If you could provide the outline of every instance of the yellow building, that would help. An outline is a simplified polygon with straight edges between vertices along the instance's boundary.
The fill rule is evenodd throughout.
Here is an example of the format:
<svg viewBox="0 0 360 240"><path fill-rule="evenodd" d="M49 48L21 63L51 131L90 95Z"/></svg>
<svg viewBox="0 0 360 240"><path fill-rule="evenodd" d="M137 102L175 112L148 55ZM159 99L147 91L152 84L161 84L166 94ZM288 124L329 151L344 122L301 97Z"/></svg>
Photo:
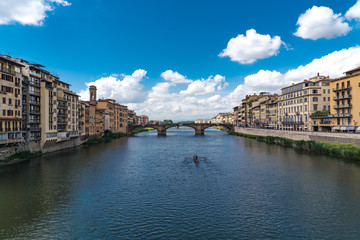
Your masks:
<svg viewBox="0 0 360 240"><path fill-rule="evenodd" d="M1 98L0 123L0 144L11 144L18 143L22 141L22 114L21 105L22 107L21 92L22 70L23 65L19 64L8 57L0 54L0 79L1 89L0 94Z"/></svg>
<svg viewBox="0 0 360 240"><path fill-rule="evenodd" d="M57 120L57 107L58 109L56 98L56 82L58 78L50 74L43 73L43 76L41 80L41 103L40 101L41 107L41 147L43 148L50 147L56 144L57 140L57 129L58 125Z"/></svg>
<svg viewBox="0 0 360 240"><path fill-rule="evenodd" d="M68 140L70 138L79 136L79 112L78 108L79 96L75 93L69 90L70 84L63 82L58 79L54 83L56 87L57 113L57 120L58 128L57 126L58 134L58 141Z"/></svg>
<svg viewBox="0 0 360 240"><path fill-rule="evenodd" d="M267 122L266 120L267 126L266 124L265 128L273 129L277 129L278 125L277 120L278 119L277 115L277 111L278 97L275 95L276 96L272 97L265 103L266 107L266 116Z"/></svg>
<svg viewBox="0 0 360 240"><path fill-rule="evenodd" d="M112 132L122 132L126 133L127 126L128 120L127 111L127 107L119 104L114 100L112 99L99 99L96 106L98 110L99 109L100 109L104 110L105 116L104 128L105 130L109 130Z"/></svg>
<svg viewBox="0 0 360 240"><path fill-rule="evenodd" d="M356 130L356 128L360 126L360 105L357 100L360 98L360 67L353 69L346 72L344 77L339 78L331 80L330 85L332 91L331 92L332 105L331 112L329 116L331 121L332 131L352 132Z"/></svg>

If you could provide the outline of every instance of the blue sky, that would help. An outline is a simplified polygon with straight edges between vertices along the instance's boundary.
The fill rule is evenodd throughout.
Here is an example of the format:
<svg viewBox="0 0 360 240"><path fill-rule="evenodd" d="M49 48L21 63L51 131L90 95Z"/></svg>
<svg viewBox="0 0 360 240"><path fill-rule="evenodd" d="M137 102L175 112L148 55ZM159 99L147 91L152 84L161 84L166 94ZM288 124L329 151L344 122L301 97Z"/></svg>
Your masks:
<svg viewBox="0 0 360 240"><path fill-rule="evenodd" d="M355 0L339 1L241 1L235 0L209 1L129 0L125 1L93 0L0 0L0 52L45 65L49 71L57 73L62 80L72 84L72 90L78 92L85 101L87 84L96 84L99 89L99 96L115 98L121 103L133 108L140 114L147 114L153 119L171 118L179 120L213 117L218 112L230 111L247 94L262 91L275 91L292 82L298 82L310 77L317 72L332 77L338 77L346 70L360 65L358 45L360 37L360 3Z"/></svg>

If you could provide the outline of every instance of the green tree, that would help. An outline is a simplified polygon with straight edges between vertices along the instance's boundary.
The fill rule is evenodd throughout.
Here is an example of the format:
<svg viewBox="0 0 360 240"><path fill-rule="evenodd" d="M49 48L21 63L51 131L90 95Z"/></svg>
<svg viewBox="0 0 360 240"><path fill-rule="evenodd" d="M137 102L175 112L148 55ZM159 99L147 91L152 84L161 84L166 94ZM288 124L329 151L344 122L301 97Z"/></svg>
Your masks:
<svg viewBox="0 0 360 240"><path fill-rule="evenodd" d="M171 124L174 122L170 119L166 119L162 122L164 122L164 124Z"/></svg>

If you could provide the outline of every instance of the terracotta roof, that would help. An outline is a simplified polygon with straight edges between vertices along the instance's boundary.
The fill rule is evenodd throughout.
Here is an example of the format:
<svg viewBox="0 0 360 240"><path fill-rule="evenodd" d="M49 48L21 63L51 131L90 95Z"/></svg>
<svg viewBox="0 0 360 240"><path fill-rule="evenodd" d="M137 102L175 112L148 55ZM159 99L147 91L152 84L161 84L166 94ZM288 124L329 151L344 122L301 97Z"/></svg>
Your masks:
<svg viewBox="0 0 360 240"><path fill-rule="evenodd" d="M12 62L10 63L15 64L19 66L23 67L25 66L13 60L9 57L6 55L0 55L0 60L5 60L3 61Z"/></svg>
<svg viewBox="0 0 360 240"><path fill-rule="evenodd" d="M360 65L359 67L349 70L343 73L348 74L349 73L350 74L357 71L360 71Z"/></svg>

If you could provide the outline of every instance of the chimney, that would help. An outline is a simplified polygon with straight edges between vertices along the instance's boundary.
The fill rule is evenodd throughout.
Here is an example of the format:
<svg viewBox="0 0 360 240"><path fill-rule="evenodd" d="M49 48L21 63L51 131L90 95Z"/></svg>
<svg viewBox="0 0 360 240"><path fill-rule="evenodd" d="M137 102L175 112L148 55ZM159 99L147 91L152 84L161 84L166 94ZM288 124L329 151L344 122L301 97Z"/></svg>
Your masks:
<svg viewBox="0 0 360 240"><path fill-rule="evenodd" d="M318 71L317 76L319 77L320 76Z"/></svg>

